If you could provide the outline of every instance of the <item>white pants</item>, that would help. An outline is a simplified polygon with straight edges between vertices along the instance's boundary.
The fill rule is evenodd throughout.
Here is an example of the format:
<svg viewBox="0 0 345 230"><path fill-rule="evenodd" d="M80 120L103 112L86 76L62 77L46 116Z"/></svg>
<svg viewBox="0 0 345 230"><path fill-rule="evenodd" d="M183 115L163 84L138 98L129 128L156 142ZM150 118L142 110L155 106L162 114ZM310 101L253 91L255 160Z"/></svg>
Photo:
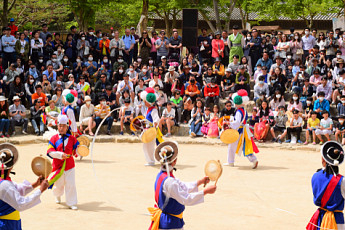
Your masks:
<svg viewBox="0 0 345 230"><path fill-rule="evenodd" d="M315 131L316 136L317 135L324 135L328 134L331 135L332 131L331 130L327 130L323 129L325 130L317 129Z"/></svg>
<svg viewBox="0 0 345 230"><path fill-rule="evenodd" d="M77 200L77 193L75 183L75 168L73 168L65 172L54 184L53 193L55 197L61 197L63 194L65 189L66 203L69 207L70 206L76 205L78 201Z"/></svg>
<svg viewBox="0 0 345 230"><path fill-rule="evenodd" d="M150 164L154 164L155 163L154 152L155 154L155 149L156 139L154 139L154 140L148 143L143 143L143 149L146 161Z"/></svg>
<svg viewBox="0 0 345 230"><path fill-rule="evenodd" d="M239 140L237 140L237 141L233 143L228 145L228 163L234 163L235 161L235 157L236 151L238 144ZM252 154L248 156L247 157L250 162L253 162L257 160L256 156L254 154ZM239 154L243 154L241 149L239 153Z"/></svg>

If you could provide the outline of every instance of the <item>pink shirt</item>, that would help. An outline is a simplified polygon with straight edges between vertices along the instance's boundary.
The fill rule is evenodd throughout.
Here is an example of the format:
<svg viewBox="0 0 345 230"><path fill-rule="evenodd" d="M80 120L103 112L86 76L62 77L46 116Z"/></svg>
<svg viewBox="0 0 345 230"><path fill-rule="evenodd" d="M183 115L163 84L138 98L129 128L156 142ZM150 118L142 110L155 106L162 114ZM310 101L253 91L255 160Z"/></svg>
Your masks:
<svg viewBox="0 0 345 230"><path fill-rule="evenodd" d="M302 112L302 104L300 101L297 105L296 102L292 103L294 104L289 103L287 109L289 111L293 111L291 110L296 109L300 112Z"/></svg>
<svg viewBox="0 0 345 230"><path fill-rule="evenodd" d="M320 74L318 78L315 77L315 75L312 75L310 78L310 83L321 83L321 80L322 78Z"/></svg>
<svg viewBox="0 0 345 230"><path fill-rule="evenodd" d="M154 44L155 44L155 40L156 42L159 38L158 36L156 40L153 36L151 39L151 44L152 44L150 53L151 52L157 52L156 48Z"/></svg>

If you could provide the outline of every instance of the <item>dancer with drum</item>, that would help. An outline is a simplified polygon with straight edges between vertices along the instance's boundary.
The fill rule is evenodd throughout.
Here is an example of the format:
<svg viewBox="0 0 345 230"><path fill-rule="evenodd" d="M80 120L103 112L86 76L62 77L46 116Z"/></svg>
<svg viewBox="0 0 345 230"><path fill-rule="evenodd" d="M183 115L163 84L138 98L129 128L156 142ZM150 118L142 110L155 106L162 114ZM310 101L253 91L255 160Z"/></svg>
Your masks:
<svg viewBox="0 0 345 230"><path fill-rule="evenodd" d="M75 137L79 136L78 131L77 125L74 113L74 108L73 110L72 104L74 104L76 100L76 98L72 93L71 91L65 90L64 89L63 96L63 100L64 106L62 110L61 109L61 114L63 114L67 116L69 120L70 124L70 130L71 134Z"/></svg>
<svg viewBox="0 0 345 230"><path fill-rule="evenodd" d="M55 135L50 139L48 147L47 154L50 158L53 158L53 169L54 175L52 180L56 179L54 188L53 189L53 193L56 198L56 203L59 204L61 203L61 198L65 189L66 200L66 204L73 210L77 210L77 194L75 182L75 163L73 157L77 157L76 150L79 144L76 138L70 134L67 133L69 120L66 115L60 114L58 117L58 132L60 133Z"/></svg>
<svg viewBox="0 0 345 230"><path fill-rule="evenodd" d="M254 144L253 136L247 123L248 116L247 112L244 108L244 104L248 102L249 100L248 94L246 90L239 90L237 93L233 94L232 98L236 108L237 109L235 113L234 121L230 121L230 128L238 131L239 137L236 141L228 145L228 162L223 165L234 166L235 158L235 153L239 154L243 151L243 155L247 157L249 161L253 164L253 169L257 168L258 164L258 161L254 153L258 153L259 151L255 143Z"/></svg>
<svg viewBox="0 0 345 230"><path fill-rule="evenodd" d="M158 111L155 106L156 98L155 92L153 88L147 87L144 92L143 90L140 95L144 102L146 107L148 108L147 110L146 117L144 118L150 122L153 127L157 128L156 138L151 141L147 143L143 143L143 149L147 163L144 165L149 166L154 166L155 164L154 154L155 148L155 140L157 144L157 145L162 142L163 142L162 135L161 131L159 130L158 126L160 119ZM145 135L145 133L142 134Z"/></svg>
<svg viewBox="0 0 345 230"><path fill-rule="evenodd" d="M16 148L12 144L6 143L0 145L0 163L1 167L0 174L1 175L0 180L0 229L5 230L22 230L21 223L20 212L31 208L37 205L41 202L40 199L41 194L47 189L49 185L47 180L44 180L43 177L39 177L36 182L30 183L26 180L21 184L13 183L10 177L10 173L12 173L13 167L18 159L18 152ZM25 196L28 194L36 187L40 188L34 192L29 196Z"/></svg>
<svg viewBox="0 0 345 230"><path fill-rule="evenodd" d="M197 181L187 183L181 181L173 176L173 171L177 161L178 151L178 147L177 142L167 141L160 144L155 151L155 157L157 161L161 163L161 171L158 173L155 184L155 200L156 204L154 208L150 208L148 209L152 215L151 218L151 223L150 230L167 229L174 229L176 230L183 229L184 224L183 217L183 213L185 209L185 205L189 206L198 204L204 202L204 196L207 194L213 194L216 190L216 185L211 185L200 191L198 191L198 185L206 185L210 180L207 176Z"/></svg>
<svg viewBox="0 0 345 230"><path fill-rule="evenodd" d="M339 172L339 165L343 163L344 159L344 151L342 147L338 142L332 141L327 141L321 148L321 156L322 168L318 170L313 176L311 180L314 204L319 207L312 217L306 228L307 230L330 229L336 229L343 230L345 229L343 209L344 209L345 189L344 177Z"/></svg>

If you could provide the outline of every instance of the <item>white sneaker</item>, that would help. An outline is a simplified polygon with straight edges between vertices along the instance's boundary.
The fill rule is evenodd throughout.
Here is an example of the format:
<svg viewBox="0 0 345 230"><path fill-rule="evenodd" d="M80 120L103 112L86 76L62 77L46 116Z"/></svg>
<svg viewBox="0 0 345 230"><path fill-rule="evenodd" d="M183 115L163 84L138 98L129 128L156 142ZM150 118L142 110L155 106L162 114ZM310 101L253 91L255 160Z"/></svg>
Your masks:
<svg viewBox="0 0 345 230"><path fill-rule="evenodd" d="M22 133L22 134L27 135L28 133L27 132L23 130Z"/></svg>
<svg viewBox="0 0 345 230"><path fill-rule="evenodd" d="M253 163L253 165L252 169L256 169L258 165L258 161L256 159Z"/></svg>
<svg viewBox="0 0 345 230"><path fill-rule="evenodd" d="M68 207L73 210L78 210L78 207L74 205Z"/></svg>
<svg viewBox="0 0 345 230"><path fill-rule="evenodd" d="M227 166L234 167L234 163L225 163L222 165Z"/></svg>
<svg viewBox="0 0 345 230"><path fill-rule="evenodd" d="M146 163L145 166L155 166L155 163Z"/></svg>
<svg viewBox="0 0 345 230"><path fill-rule="evenodd" d="M61 204L61 197L57 197L55 198L56 204Z"/></svg>

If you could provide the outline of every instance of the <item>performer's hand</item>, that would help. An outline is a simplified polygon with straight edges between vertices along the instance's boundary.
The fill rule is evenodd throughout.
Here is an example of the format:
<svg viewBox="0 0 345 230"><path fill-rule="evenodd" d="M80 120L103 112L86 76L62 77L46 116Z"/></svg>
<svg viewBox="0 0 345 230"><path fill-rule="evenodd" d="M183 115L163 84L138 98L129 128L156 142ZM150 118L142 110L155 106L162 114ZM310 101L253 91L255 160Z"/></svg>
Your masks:
<svg viewBox="0 0 345 230"><path fill-rule="evenodd" d="M217 186L215 185L211 185L209 186L202 191L204 191L204 195L208 194L212 194L215 193Z"/></svg>
<svg viewBox="0 0 345 230"><path fill-rule="evenodd" d="M41 183L40 188L42 194L49 186L48 180L46 179Z"/></svg>
<svg viewBox="0 0 345 230"><path fill-rule="evenodd" d="M64 153L63 152L62 159L67 159L68 157L68 155Z"/></svg>
<svg viewBox="0 0 345 230"><path fill-rule="evenodd" d="M205 177L197 181L197 185L200 186L198 185L204 184L204 186L210 182L210 180L208 176L205 176Z"/></svg>
<svg viewBox="0 0 345 230"><path fill-rule="evenodd" d="M38 178L35 182L31 184L33 188L35 188L39 186L41 184L44 179L44 178L45 177L42 176L38 177Z"/></svg>

